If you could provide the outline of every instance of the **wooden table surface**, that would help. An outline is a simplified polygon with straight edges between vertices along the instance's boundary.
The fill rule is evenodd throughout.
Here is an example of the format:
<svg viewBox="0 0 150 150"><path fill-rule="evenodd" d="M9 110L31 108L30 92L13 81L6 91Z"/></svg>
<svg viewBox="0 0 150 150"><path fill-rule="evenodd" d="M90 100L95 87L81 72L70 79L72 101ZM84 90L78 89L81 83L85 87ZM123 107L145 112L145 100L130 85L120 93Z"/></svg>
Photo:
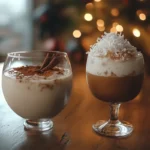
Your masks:
<svg viewBox="0 0 150 150"><path fill-rule="evenodd" d="M124 120L128 121L134 125L134 131L132 135L126 138L111 138L99 136L93 132L91 127L93 123L94 123L100 119L109 119L109 109L108 104L100 101L95 98L90 92L86 83L85 72L85 65L78 65L73 68L74 75L73 80L73 88L71 97L69 102L66 108L58 115L52 119L54 122L54 126L53 130L47 131L40 133L30 132L24 131L23 123L23 119L14 113L9 107L5 101L0 87L0 150L150 150L150 77L147 76L145 77L143 87L140 94L132 101L122 104L120 111L120 120ZM62 138L64 134L66 138ZM0 68L2 68L1 64Z"/></svg>

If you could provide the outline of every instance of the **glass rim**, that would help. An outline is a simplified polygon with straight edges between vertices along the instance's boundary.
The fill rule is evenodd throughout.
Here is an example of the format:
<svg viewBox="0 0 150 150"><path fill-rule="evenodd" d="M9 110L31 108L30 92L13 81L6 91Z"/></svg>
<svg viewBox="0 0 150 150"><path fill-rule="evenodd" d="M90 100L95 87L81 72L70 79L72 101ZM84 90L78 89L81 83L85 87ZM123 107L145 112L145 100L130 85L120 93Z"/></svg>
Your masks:
<svg viewBox="0 0 150 150"><path fill-rule="evenodd" d="M57 51L51 51L41 50L43 51L39 50L33 50L31 51L19 51L7 53L7 57L18 58L38 58L41 56L31 56L33 55L29 56L21 56L21 54L29 54L44 53L56 53L61 55L62 56L67 56L69 55L65 52Z"/></svg>

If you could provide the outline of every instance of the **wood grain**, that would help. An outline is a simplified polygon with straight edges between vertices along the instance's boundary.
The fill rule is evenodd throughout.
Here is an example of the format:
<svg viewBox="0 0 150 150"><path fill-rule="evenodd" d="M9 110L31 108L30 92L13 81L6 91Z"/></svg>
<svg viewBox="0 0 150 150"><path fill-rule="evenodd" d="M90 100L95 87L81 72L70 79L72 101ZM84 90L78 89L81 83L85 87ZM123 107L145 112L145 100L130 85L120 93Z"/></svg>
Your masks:
<svg viewBox="0 0 150 150"><path fill-rule="evenodd" d="M122 104L120 111L120 120L124 120L128 121L134 125L134 131L132 135L126 138L109 138L100 136L94 133L91 128L92 124L101 119L109 119L109 109L108 104L94 98L90 92L86 83L85 72L85 65L77 65L73 67L74 76L73 79L73 88L71 97L69 102L66 108L58 115L52 119L54 122L54 130L48 131L41 133L30 132L24 131L23 124L23 119L17 115L10 109L5 101L0 88L0 150L149 150L150 148L150 89L150 77L145 75L145 77L142 89L140 94L132 101ZM66 137L63 141L62 137L65 133Z"/></svg>

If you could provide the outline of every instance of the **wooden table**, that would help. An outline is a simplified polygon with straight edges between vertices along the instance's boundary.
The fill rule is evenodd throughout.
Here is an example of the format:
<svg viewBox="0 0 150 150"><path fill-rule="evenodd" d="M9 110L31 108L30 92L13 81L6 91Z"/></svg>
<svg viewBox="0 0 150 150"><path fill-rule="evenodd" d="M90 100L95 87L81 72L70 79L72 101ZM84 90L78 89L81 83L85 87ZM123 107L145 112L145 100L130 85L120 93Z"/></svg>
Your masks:
<svg viewBox="0 0 150 150"><path fill-rule="evenodd" d="M130 122L134 125L134 131L132 135L126 138L110 138L96 135L92 130L91 125L100 119L109 119L109 109L108 104L100 101L93 97L88 88L85 77L85 65L73 67L74 73L73 88L71 97L69 103L65 109L57 116L53 119L55 126L53 130L41 133L30 132L24 131L23 123L23 119L14 113L9 107L5 101L2 92L0 88L0 150L150 150L150 78L145 76L143 87L141 92L133 101L126 103L122 104L120 111L120 120L126 120ZM64 134L67 136L62 140Z"/></svg>

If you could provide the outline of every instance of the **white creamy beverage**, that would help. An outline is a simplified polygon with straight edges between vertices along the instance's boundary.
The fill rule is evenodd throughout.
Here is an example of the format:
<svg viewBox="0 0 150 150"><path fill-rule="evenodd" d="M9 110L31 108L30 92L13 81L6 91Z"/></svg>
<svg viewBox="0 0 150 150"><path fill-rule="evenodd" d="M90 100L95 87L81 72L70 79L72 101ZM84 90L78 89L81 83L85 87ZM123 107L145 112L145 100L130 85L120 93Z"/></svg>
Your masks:
<svg viewBox="0 0 150 150"><path fill-rule="evenodd" d="M12 109L15 112L21 116L21 117L31 119L50 118L54 116L60 112L64 107L67 103L69 95L70 95L72 83L72 74L70 70L58 68L42 73L44 74L31 73L35 71L32 71L37 67L31 66L26 67L14 68L12 69L4 72L3 77L2 84L5 97L8 104Z"/></svg>

